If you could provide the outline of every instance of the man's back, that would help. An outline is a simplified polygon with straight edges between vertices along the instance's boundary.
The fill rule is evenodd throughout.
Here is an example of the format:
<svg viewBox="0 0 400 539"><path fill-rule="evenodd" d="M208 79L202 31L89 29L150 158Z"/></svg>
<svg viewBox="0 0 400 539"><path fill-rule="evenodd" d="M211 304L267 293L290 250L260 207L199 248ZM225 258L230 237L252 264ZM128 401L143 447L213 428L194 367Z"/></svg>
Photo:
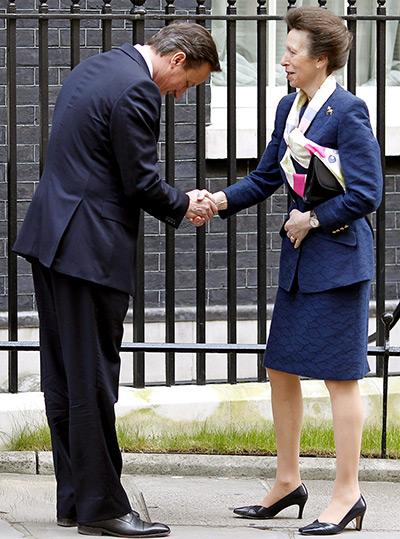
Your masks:
<svg viewBox="0 0 400 539"><path fill-rule="evenodd" d="M171 201L185 212L188 198L182 193L173 192L158 176L157 151L161 97L158 89L151 79L146 63L138 51L129 44L123 48L91 57L77 66L66 79L57 100L45 168L14 250L23 255L36 258L48 268L51 264L57 271L131 293L134 291L134 265L139 207L146 207L147 200L151 200L154 207L150 212L165 219L164 204L170 211Z"/></svg>

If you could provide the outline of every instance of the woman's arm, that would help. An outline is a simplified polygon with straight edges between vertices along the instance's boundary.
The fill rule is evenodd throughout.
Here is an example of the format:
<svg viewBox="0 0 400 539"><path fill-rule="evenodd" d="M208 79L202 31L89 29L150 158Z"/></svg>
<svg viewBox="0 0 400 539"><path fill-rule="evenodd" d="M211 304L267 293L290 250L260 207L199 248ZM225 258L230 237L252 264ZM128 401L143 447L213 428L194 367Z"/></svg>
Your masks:
<svg viewBox="0 0 400 539"><path fill-rule="evenodd" d="M236 183L227 187L222 190L226 197L226 202L222 199L222 195L218 194L223 204L219 210L219 214L221 218L226 218L238 212L243 209L253 206L269 197L282 185L283 181L279 164L279 148L281 144L287 116L291 107L294 97L292 96L285 96L280 102L277 109L275 121L275 126L269 143L257 167L257 169Z"/></svg>

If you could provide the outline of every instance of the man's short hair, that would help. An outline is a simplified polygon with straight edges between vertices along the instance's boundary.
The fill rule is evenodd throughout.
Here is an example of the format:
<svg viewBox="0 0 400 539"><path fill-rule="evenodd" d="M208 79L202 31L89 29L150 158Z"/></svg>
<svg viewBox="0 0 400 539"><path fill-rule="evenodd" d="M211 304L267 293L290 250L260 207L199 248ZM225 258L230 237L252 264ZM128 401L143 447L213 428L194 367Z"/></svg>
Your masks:
<svg viewBox="0 0 400 539"><path fill-rule="evenodd" d="M185 69L197 68L205 62L209 63L212 72L221 71L218 55L215 43L210 33L202 26L196 23L178 22L174 22L163 28L156 34L149 39L146 44L150 46L161 56L177 52L182 50L186 55Z"/></svg>

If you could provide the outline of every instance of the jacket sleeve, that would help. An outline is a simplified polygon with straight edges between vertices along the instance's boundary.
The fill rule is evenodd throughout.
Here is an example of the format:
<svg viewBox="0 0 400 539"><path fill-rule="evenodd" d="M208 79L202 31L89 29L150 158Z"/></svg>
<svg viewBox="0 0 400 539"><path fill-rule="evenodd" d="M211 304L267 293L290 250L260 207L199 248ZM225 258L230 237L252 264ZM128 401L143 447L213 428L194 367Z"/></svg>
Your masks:
<svg viewBox="0 0 400 539"><path fill-rule="evenodd" d="M274 129L269 143L256 169L238 182L228 187L223 189L228 199L228 209L218 213L222 218L226 218L245 208L252 206L264 200L270 196L282 185L283 181L279 165L279 147L282 140L286 119L293 100L286 97L279 103L277 110Z"/></svg>
<svg viewBox="0 0 400 539"><path fill-rule="evenodd" d="M382 198L383 180L379 145L373 134L369 119L368 109L365 103L360 99L352 97L345 103L337 128L337 143L343 172L345 180L346 192L319 205L315 210L321 225L326 232L331 232L369 214L378 208Z"/></svg>
<svg viewBox="0 0 400 539"><path fill-rule="evenodd" d="M112 110L110 126L113 149L118 165L125 195L151 215L174 226L178 227L186 212L189 204L189 199L186 194L170 186L160 178L158 169L157 148L161 100L158 88L151 80L142 79L139 83L132 85L119 97Z"/></svg>

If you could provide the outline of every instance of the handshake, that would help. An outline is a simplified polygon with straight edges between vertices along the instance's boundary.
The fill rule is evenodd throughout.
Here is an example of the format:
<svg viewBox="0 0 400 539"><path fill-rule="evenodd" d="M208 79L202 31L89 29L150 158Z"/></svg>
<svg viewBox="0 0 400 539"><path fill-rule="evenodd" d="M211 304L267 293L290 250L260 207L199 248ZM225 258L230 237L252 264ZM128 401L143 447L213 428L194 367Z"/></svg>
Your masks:
<svg viewBox="0 0 400 539"><path fill-rule="evenodd" d="M203 225L206 222L210 220L213 216L217 214L219 210L223 210L227 208L227 198L224 192L220 191L212 194L205 189L201 190L196 189L186 193L189 198L189 205L185 217L198 227Z"/></svg>

